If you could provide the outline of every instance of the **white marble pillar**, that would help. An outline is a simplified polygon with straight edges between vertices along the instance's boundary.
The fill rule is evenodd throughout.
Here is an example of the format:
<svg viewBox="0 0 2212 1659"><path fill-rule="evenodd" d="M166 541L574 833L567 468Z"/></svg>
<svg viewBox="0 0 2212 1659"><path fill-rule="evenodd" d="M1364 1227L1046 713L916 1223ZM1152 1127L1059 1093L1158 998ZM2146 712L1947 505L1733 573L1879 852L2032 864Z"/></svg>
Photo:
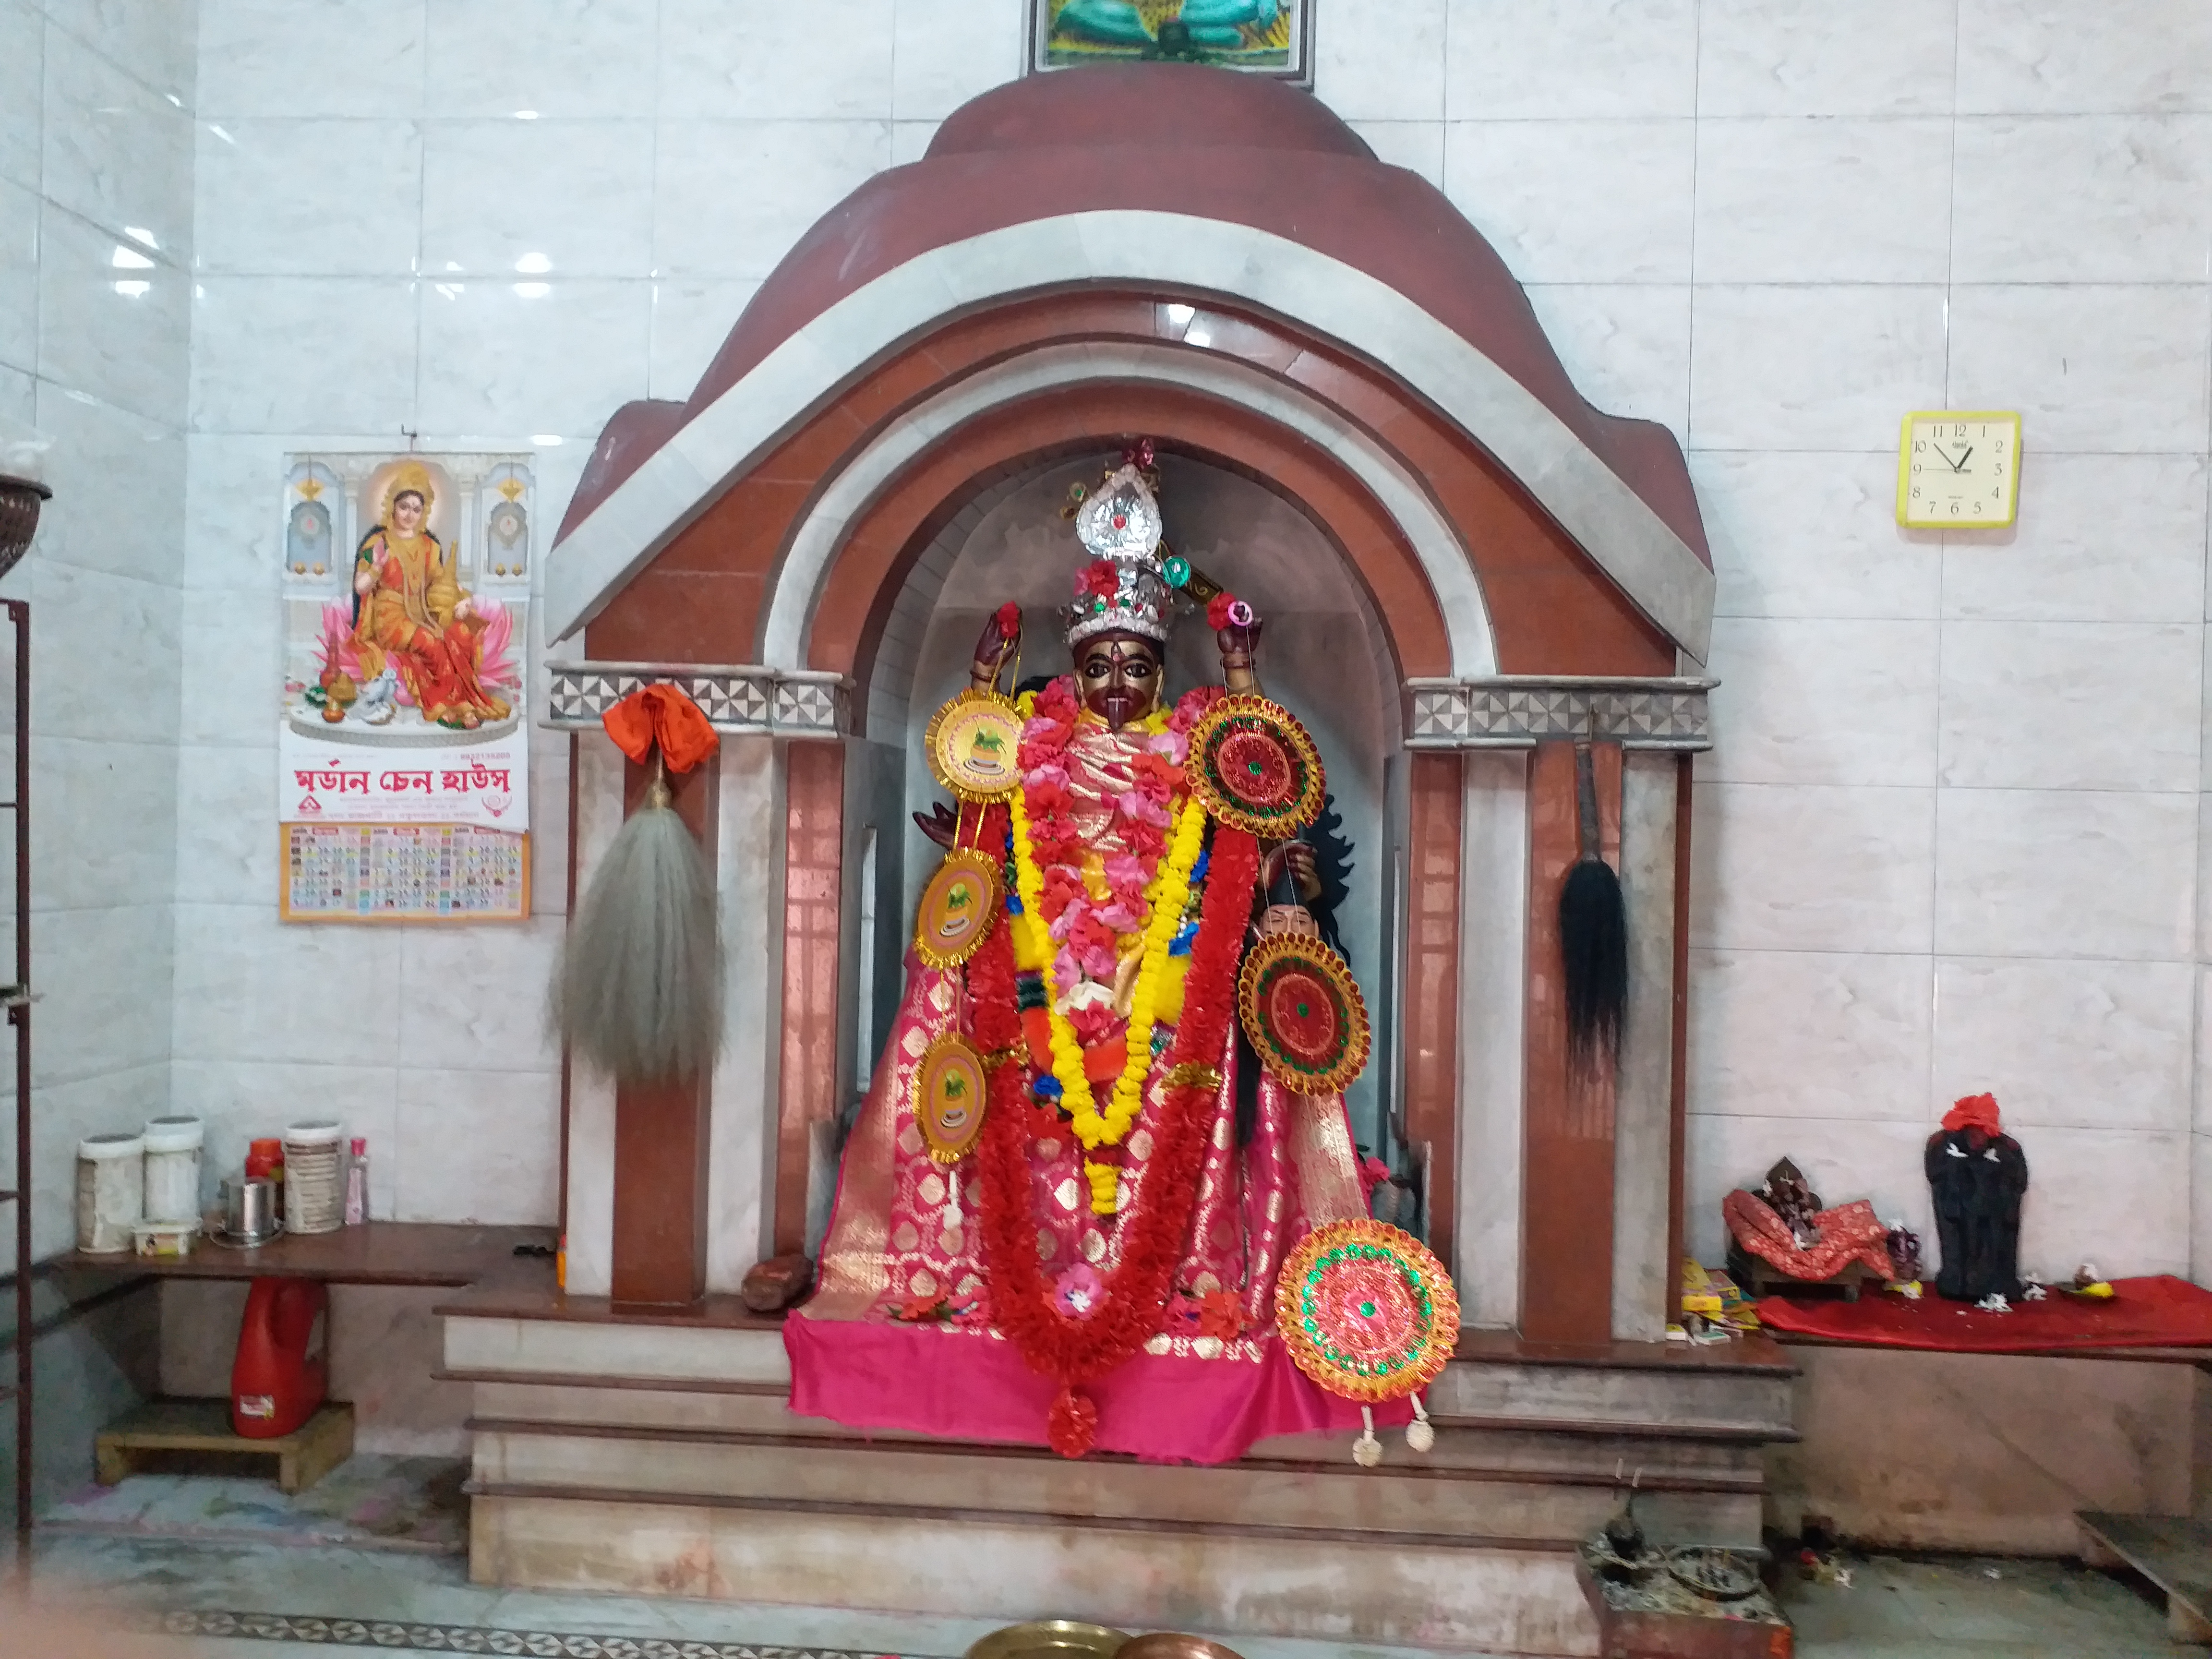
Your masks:
<svg viewBox="0 0 2212 1659"><path fill-rule="evenodd" d="M777 744L769 736L724 736L720 756L717 867L726 963L723 1048L711 1081L707 1285L708 1293L735 1292L748 1270L769 1252L776 1149L784 905L785 820L784 771Z"/></svg>
<svg viewBox="0 0 2212 1659"><path fill-rule="evenodd" d="M615 1090L612 1081L572 1054L568 1060L568 1091L566 1289L574 1295L606 1296L611 1291L614 1196ZM577 806L574 853L578 897L587 892L600 860L623 823L625 757L602 730L578 732L571 784Z"/></svg>
<svg viewBox="0 0 2212 1659"><path fill-rule="evenodd" d="M1667 752L1631 751L1625 758L1621 814L1621 876L1627 915L1629 976L1626 1024L1616 1081L1613 1291L1613 1334L1617 1340L1662 1341L1674 1267L1670 1259L1673 1045L1678 757Z"/></svg>
<svg viewBox="0 0 2212 1659"><path fill-rule="evenodd" d="M1456 1261L1451 1264L1465 1326L1510 1329L1519 1323L1521 1285L1524 1012L1528 842L1528 754L1518 750L1471 750L1466 754L1462 882L1460 1080Z"/></svg>

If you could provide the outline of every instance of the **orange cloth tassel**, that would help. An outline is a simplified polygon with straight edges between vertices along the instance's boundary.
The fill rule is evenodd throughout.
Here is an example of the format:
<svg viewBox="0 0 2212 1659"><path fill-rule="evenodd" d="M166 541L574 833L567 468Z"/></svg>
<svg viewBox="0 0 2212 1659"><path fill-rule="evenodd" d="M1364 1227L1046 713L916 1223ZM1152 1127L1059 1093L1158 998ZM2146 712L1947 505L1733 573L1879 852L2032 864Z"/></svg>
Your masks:
<svg viewBox="0 0 2212 1659"><path fill-rule="evenodd" d="M688 772L717 750L720 738L697 704L674 684L657 682L628 696L605 712L602 722L610 737L632 761L643 765L657 743L668 770L679 774Z"/></svg>

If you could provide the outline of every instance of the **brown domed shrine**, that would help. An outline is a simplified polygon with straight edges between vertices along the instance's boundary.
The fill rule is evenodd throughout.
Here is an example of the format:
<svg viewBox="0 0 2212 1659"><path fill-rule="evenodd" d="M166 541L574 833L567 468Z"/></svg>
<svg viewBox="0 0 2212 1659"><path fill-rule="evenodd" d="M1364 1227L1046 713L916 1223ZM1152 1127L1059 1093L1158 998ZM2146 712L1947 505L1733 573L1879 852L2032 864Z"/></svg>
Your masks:
<svg viewBox="0 0 2212 1659"><path fill-rule="evenodd" d="M684 686L724 734L720 759L677 781L677 804L716 857L776 902L726 914L734 961L725 1059L699 1088L617 1087L568 1068L568 1292L558 1309L476 1306L449 1318L451 1363L498 1372L501 1426L478 1439L477 1569L504 1581L628 1582L675 1513L714 1516L718 1575L802 1547L901 1559L907 1531L965 1529L984 1553L1060 1534L1202 1599L1204 1572L1165 1566L1186 1546L1255 1553L1329 1587L1346 1634L1387 1638L1395 1618L1358 1588L1370 1550L1412 1563L1464 1640L1540 1647L1577 1610L1565 1548L1610 1506L1609 1470L1626 1455L1662 1510L1704 1541L1756 1542L1759 1441L1785 1426L1788 1367L1774 1358L1688 1365L1662 1340L1680 1230L1680 1015L1689 753L1703 745L1712 574L1680 450L1663 428L1595 411L1571 385L1519 287L1480 235L1426 182L1390 166L1310 97L1277 84L1192 67L1146 65L1036 76L978 98L943 124L922 161L874 178L815 224L757 292L689 399L629 404L607 422L548 566L556 720L588 734L611 701L653 678ZM1260 647L1267 689L1351 750L1330 776L1364 859L1356 940L1379 1031L1377 1077L1350 1102L1355 1134L1388 1162L1460 1291L1461 1350L1429 1395L1437 1422L1468 1449L1445 1468L1352 1476L1326 1435L1274 1439L1213 1470L1057 1468L1036 1425L1006 1430L1036 1462L993 1465L994 1512L946 1507L966 1441L883 1442L785 1409L783 1343L730 1296L757 1260L821 1249L843 1135L894 993L914 883L905 813L937 795L910 747L945 675L971 564L1019 541L1030 507L1141 438L1158 447L1170 540L1212 511L1279 517L1270 568L1238 577L1263 611L1272 589L1338 620ZM1553 895L1577 853L1576 740L1591 744L1603 854L1623 871L1632 959L1621 1059L1600 1079L1570 1070ZM580 882L642 775L579 735L572 857ZM649 1393L680 1375L718 1433L637 1491L634 1458L662 1455ZM619 1380L590 1442L564 1440L540 1347L582 1320L594 1358L559 1360L562 1390ZM1334 1472L1255 1532L1236 1519L1279 1470ZM1060 1606L1096 1601L1103 1582L1040 1561ZM1540 1474L1507 1474L1494 1455L1515 1441L1550 1445ZM1727 1455L1671 1437L1685 1418L1726 1430ZM940 1592L889 1574L883 1604L921 1605ZM569 1465L629 1457L620 1492Z"/></svg>

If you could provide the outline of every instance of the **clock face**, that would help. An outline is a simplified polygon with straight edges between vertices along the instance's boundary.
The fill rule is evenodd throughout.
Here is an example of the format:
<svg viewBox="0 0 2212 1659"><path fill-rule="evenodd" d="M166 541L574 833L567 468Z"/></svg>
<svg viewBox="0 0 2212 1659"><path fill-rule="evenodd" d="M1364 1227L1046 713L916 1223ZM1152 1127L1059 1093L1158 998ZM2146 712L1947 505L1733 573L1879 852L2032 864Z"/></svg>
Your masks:
<svg viewBox="0 0 2212 1659"><path fill-rule="evenodd" d="M2017 413L1992 411L1941 411L1912 413L1905 422L1900 455L1898 506L1898 522L1911 527L1988 528L2010 526L2016 516L2021 422Z"/></svg>

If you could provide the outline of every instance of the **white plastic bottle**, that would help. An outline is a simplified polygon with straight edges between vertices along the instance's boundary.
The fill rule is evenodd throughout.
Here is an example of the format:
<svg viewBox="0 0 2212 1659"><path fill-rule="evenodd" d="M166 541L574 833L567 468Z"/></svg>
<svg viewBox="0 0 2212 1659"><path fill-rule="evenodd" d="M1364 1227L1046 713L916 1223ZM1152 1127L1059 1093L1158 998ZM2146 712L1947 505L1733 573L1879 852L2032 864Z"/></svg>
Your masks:
<svg viewBox="0 0 2212 1659"><path fill-rule="evenodd" d="M350 1139L346 1180L343 1218L345 1226L363 1225L368 1218L368 1145L365 1138L356 1137Z"/></svg>

